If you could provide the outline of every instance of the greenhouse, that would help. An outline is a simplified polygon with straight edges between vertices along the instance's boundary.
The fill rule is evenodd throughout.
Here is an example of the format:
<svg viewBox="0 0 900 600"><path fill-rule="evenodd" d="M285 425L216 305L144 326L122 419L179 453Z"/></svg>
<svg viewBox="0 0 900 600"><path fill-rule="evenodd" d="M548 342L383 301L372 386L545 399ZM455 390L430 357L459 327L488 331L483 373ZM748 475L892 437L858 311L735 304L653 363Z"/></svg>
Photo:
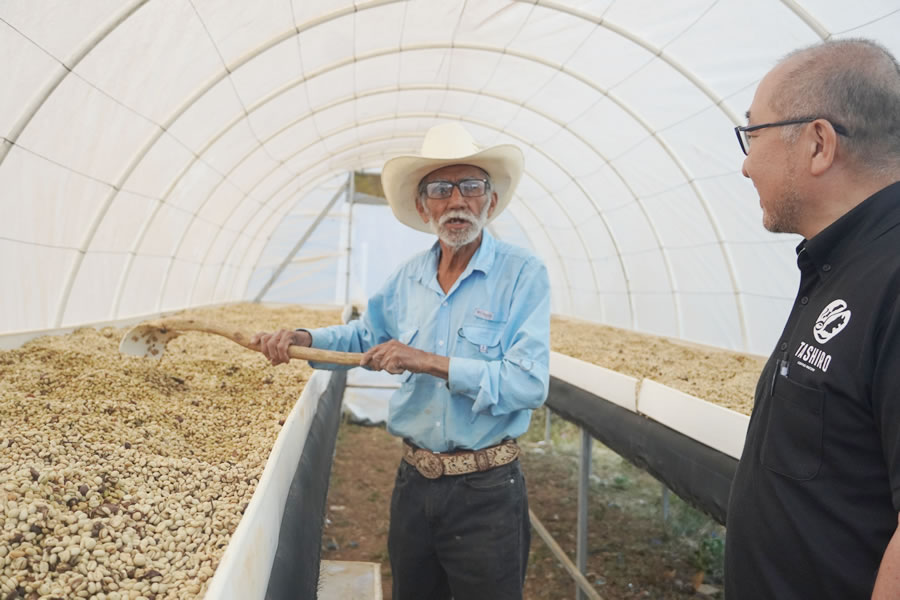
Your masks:
<svg viewBox="0 0 900 600"><path fill-rule="evenodd" d="M347 418L381 427L400 378L380 372L314 370L302 359L275 368L246 346L254 332L333 325L354 320L403 262L435 245L436 235L402 225L388 205L380 176L386 160L420 153L427 130L438 124L460 124L481 147L518 146L525 164L508 206L484 228L493 238L528 250L546 266L552 317L548 407L535 410L523 453L552 451L551 424L577 427L575 467L590 470L591 440L599 440L688 504L723 525L730 481L743 448L757 377L779 339L798 290L797 235L767 232L757 189L742 171L744 156L733 129L744 124L760 80L789 52L824 40L865 37L900 55L900 8L895 1L739 0L632 1L616 0L255 0L10 1L0 2L0 132L0 266L0 599L99 598L312 598L328 581L319 577L342 506L334 498L343 443ZM577 549L557 535L584 582L547 555L566 594L552 597L526 585L526 598L571 597L576 587L607 598L629 597L624 581L590 568L580 520ZM118 345L136 325L186 318L201 326L155 348L163 358L128 357ZM362 520L388 517L358 505L345 508ZM386 552L375 567L376 599L389 561ZM400 441L387 469L390 480L402 457ZM574 500L559 511L582 515ZM534 533L531 554L547 543ZM552 519L534 505L533 521Z"/></svg>

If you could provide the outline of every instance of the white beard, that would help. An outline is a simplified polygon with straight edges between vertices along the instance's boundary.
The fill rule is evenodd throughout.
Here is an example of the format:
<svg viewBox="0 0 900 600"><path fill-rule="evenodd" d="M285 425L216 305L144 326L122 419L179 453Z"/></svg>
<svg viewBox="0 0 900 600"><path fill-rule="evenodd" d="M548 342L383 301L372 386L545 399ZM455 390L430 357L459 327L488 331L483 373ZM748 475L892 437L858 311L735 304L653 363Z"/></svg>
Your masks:
<svg viewBox="0 0 900 600"><path fill-rule="evenodd" d="M476 240L481 233L487 221L491 202L487 199L480 215L476 215L466 210L452 210L443 214L437 223L431 216L426 206L426 213L429 217L429 224L433 232L448 246L455 249L466 245ZM456 231L445 228L445 224L452 219L458 219L466 221L469 225L463 229Z"/></svg>

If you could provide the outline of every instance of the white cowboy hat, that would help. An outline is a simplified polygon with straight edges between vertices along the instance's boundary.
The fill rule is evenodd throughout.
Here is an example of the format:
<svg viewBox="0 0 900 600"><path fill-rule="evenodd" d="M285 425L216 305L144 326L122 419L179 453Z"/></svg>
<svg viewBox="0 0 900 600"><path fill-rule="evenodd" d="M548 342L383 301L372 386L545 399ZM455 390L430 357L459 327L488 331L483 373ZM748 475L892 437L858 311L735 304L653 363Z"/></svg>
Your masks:
<svg viewBox="0 0 900 600"><path fill-rule="evenodd" d="M497 192L498 200L490 220L496 218L508 204L523 172L524 156L520 149L514 145L504 144L481 150L476 145L470 133L460 123L450 122L431 127L426 133L419 155L403 155L388 160L382 169L381 180L385 196L397 219L404 224L420 231L431 232L429 225L423 222L415 206L419 182L429 173L445 166L460 164L473 165L482 169L490 176L493 191Z"/></svg>

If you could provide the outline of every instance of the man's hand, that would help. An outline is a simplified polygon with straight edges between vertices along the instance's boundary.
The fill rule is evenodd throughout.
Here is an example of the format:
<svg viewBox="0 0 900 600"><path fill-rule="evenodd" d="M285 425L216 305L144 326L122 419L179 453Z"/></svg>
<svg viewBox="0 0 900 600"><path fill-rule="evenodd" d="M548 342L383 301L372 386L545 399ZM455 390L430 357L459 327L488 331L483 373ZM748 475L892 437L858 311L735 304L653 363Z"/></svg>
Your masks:
<svg viewBox="0 0 900 600"><path fill-rule="evenodd" d="M288 347L292 345L310 347L312 340L310 334L305 331L298 331L281 329L273 333L261 332L255 333L249 342L254 345L259 344L259 351L270 361L272 365L276 365L290 362L290 356L288 353Z"/></svg>
<svg viewBox="0 0 900 600"><path fill-rule="evenodd" d="M393 374L399 374L405 371L416 373L426 373L447 379L449 366L449 358L423 351L404 344L396 340L391 340L382 344L372 347L364 354L360 365L375 370L384 370Z"/></svg>
<svg viewBox="0 0 900 600"><path fill-rule="evenodd" d="M384 370L393 374L399 374L407 370L413 372L421 372L423 362L427 356L426 352L411 347L396 340L391 340L368 349L359 364L374 370Z"/></svg>

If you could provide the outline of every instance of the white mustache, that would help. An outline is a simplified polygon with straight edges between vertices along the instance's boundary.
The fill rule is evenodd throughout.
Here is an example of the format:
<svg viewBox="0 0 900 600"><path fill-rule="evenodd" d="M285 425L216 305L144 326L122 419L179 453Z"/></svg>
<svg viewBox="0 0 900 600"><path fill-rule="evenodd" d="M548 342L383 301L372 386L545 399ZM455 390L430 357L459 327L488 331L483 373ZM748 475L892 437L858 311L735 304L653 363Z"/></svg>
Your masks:
<svg viewBox="0 0 900 600"><path fill-rule="evenodd" d="M477 225L478 222L476 217L471 212L460 209L455 210L443 214L439 220L439 225L442 226L452 219L458 219L463 220L473 225Z"/></svg>

